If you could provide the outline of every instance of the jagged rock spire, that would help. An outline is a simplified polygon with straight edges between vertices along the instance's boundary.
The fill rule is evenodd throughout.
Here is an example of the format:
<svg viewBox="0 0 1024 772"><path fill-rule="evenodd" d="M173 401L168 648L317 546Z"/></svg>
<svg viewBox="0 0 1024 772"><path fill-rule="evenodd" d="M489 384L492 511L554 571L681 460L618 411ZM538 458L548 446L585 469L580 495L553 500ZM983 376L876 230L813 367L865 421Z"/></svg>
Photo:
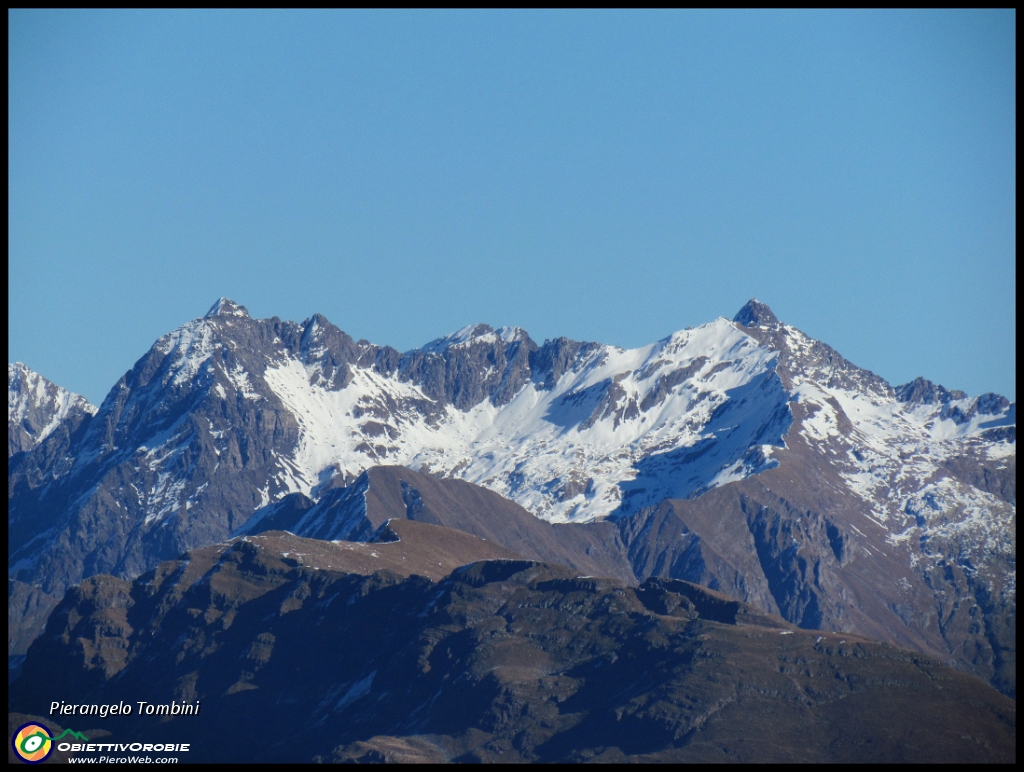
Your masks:
<svg viewBox="0 0 1024 772"><path fill-rule="evenodd" d="M250 317L246 308L225 297L220 297L213 305L205 315L204 318L210 318L218 316L227 316Z"/></svg>
<svg viewBox="0 0 1024 772"><path fill-rule="evenodd" d="M898 401L916 404L942 404L954 400L963 399L968 396L965 392L958 390L949 390L944 387L920 376L913 381L896 387L895 391Z"/></svg>
<svg viewBox="0 0 1024 772"><path fill-rule="evenodd" d="M751 298L740 310L733 319L733 321L748 327L773 327L777 326L781 323L768 306L762 303L755 298Z"/></svg>

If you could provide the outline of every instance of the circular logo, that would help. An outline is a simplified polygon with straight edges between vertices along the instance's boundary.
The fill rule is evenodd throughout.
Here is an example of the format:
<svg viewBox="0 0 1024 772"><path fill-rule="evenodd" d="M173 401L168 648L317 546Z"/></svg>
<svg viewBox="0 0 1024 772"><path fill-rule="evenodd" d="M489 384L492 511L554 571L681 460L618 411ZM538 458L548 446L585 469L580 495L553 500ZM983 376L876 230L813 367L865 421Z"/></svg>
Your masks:
<svg viewBox="0 0 1024 772"><path fill-rule="evenodd" d="M16 756L26 763L41 763L49 757L53 749L52 735L48 727L40 723L30 722L19 728L12 738L12 745Z"/></svg>

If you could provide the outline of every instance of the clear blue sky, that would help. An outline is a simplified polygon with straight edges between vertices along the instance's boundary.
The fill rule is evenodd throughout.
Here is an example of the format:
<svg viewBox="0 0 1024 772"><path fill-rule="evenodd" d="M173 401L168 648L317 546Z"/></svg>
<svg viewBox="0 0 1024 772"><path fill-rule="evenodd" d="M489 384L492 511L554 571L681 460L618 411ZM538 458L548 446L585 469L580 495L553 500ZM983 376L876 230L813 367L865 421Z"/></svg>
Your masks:
<svg viewBox="0 0 1024 772"><path fill-rule="evenodd" d="M950 388L1015 395L1015 12L117 12L9 11L9 361L19 360L96 403L158 336L203 313L222 294L244 304L254 316L301 320L318 311L355 337L408 349L472 322L524 326L538 342L560 335L633 347L735 311L754 295L784 319L897 384L921 374Z"/></svg>

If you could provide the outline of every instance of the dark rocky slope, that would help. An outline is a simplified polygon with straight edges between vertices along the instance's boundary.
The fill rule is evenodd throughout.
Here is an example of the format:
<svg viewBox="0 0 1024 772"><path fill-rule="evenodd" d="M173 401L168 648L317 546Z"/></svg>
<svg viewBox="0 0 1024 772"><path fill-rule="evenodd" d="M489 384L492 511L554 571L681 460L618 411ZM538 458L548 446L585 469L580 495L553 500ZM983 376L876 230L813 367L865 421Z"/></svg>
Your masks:
<svg viewBox="0 0 1024 772"><path fill-rule="evenodd" d="M44 715L51 698L84 702L201 700L202 720L181 716L157 725L153 717L110 718L106 727L121 741L165 741L192 742L191 761L543 761L1013 762L1015 758L1015 704L978 680L911 652L854 636L806 631L737 601L685 582L653 578L635 589L609 579L582 579L564 567L519 560L484 561L460 568L438 582L385 569L368 575L341 571L347 547L268 533L168 561L134 582L98 575L72 589L51 617L46 632L33 646L11 697L14 710ZM429 526L401 522L403 548L411 551Z"/></svg>

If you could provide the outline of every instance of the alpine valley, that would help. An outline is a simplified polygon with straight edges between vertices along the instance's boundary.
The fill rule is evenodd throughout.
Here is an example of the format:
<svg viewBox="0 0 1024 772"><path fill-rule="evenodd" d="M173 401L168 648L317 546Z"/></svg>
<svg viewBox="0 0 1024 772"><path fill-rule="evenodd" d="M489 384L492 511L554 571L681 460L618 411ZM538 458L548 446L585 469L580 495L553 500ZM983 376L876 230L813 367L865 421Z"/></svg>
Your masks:
<svg viewBox="0 0 1024 772"><path fill-rule="evenodd" d="M253 760L522 761L928 761L1015 760L1015 404L996 394L972 396L920 379L895 387L749 301L731 321L724 317L634 350L561 338L538 344L523 329L473 325L408 352L353 339L318 314L301 323L251 318L245 308L222 297L207 314L160 338L95 408L20 364L9 364L9 712L43 716L48 701L202 700L213 716L199 735L177 718L165 732L179 741L234 733ZM146 730L138 717L94 727L127 738ZM211 741L198 759L239 759Z"/></svg>

